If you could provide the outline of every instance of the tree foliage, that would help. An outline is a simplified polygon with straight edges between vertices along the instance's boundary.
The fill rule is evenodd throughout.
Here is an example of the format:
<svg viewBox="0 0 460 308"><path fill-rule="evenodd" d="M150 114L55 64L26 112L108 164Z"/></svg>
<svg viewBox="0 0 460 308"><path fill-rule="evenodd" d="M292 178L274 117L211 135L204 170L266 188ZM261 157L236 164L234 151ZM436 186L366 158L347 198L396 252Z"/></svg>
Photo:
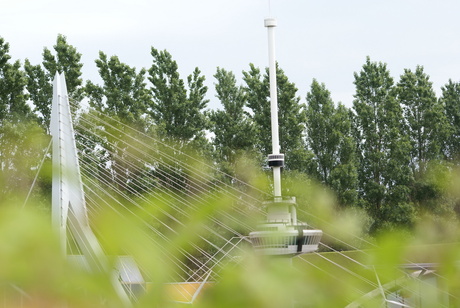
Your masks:
<svg viewBox="0 0 460 308"><path fill-rule="evenodd" d="M82 127L88 128L82 132L81 144L86 145L84 150L89 157L93 157L93 164L96 163L95 170L104 173L107 181L115 183L121 191L128 191L128 183L132 183L139 174L143 167L133 155L131 149L125 139L126 134L132 134L126 127L134 128L142 132L147 132L149 124L145 114L151 101L150 93L146 87L145 77L146 70L142 69L138 72L133 67L121 62L117 56L113 56L109 59L105 53L101 52L95 62L104 85L97 85L88 80L86 87L90 105L98 114L90 112L83 114L80 120Z"/></svg>
<svg viewBox="0 0 460 308"><path fill-rule="evenodd" d="M32 182L34 170L40 161L46 142L44 135L42 130L38 128L35 122L36 118L27 102L28 96L26 92L27 79L19 61L10 62L11 58L9 54L9 45L0 36L0 200L25 200L25 194Z"/></svg>
<svg viewBox="0 0 460 308"><path fill-rule="evenodd" d="M307 131L307 145L314 155L315 168L314 173L321 182L330 187L337 193L340 204L345 205L352 205L357 203L357 174L356 157L354 141L351 133L352 123L351 114L347 108L341 104L336 107L325 85L313 80L310 92L307 93L307 119L306 123Z"/></svg>
<svg viewBox="0 0 460 308"><path fill-rule="evenodd" d="M214 77L218 80L215 86L217 94L216 95L223 107L223 110L214 110L209 113L210 125L210 131L215 135L211 138L216 159L223 166L223 170L231 174L235 173L235 163L240 156L246 153L254 151L255 137L255 133L254 126L244 109L246 102L246 94L241 86L236 86L236 78L234 74L219 67Z"/></svg>
<svg viewBox="0 0 460 308"><path fill-rule="evenodd" d="M445 145L446 157L451 160L460 161L460 82L454 82L450 79L447 84L442 88L442 93L440 101L444 108L444 113L446 117L448 123L449 129L449 133L445 141Z"/></svg>
<svg viewBox="0 0 460 308"><path fill-rule="evenodd" d="M105 53L99 52L99 58L95 61L103 82L103 86L95 85L89 80L86 85L86 90L88 94L90 106L100 112L110 116L115 116L127 124L132 124L136 123L138 128L143 130L141 123L147 109L151 102L151 98L146 86L145 78L146 70L142 69L138 72L133 68L121 62L117 56L112 56L109 60Z"/></svg>
<svg viewBox="0 0 460 308"><path fill-rule="evenodd" d="M67 43L67 38L62 35L58 35L56 45L52 46L56 54L54 56L52 51L45 47L43 53L43 60L42 65L32 65L28 59L26 59L24 68L28 79L27 84L27 90L30 94L30 98L34 105L36 114L38 114L41 123L44 128L48 129L50 120L52 96L52 82L55 76L56 72L64 73L66 77L67 87L69 98L74 105L73 110L77 109L83 96L83 81L81 77L83 64L81 62L81 55L74 46Z"/></svg>
<svg viewBox="0 0 460 308"><path fill-rule="evenodd" d="M358 134L357 142L360 160L359 176L360 180L360 194L365 206L374 219L373 230L378 229L386 225L404 226L409 227L413 221L413 209L409 202L409 187L412 177L409 167L410 157L410 143L407 136L403 132L403 112L401 107L395 99L394 82L385 64L373 62L368 57L362 71L354 74L356 89L355 99L353 105L356 116L356 122Z"/></svg>
<svg viewBox="0 0 460 308"><path fill-rule="evenodd" d="M406 69L401 77L396 90L397 95L396 98L403 108L405 123L405 134L409 137L411 145L411 164L414 174L425 170L428 161L442 158L442 140L445 140L447 129L447 123L442 106L437 99L428 75L425 74L422 66L417 66L415 73L408 69Z"/></svg>
<svg viewBox="0 0 460 308"><path fill-rule="evenodd" d="M286 155L286 169L291 170L305 170L308 163L309 156L305 149L304 133L305 129L305 104L301 103L300 99L297 95L297 89L294 83L290 82L284 72L277 64L276 71L278 100L279 136L281 152ZM271 136L271 121L269 93L269 82L268 67L265 71L265 73L262 77L260 69L250 63L250 70L243 73L243 79L246 84L247 104L251 111L251 118L255 125L258 138L257 142L257 146L260 152L265 156L272 153Z"/></svg>
<svg viewBox="0 0 460 308"><path fill-rule="evenodd" d="M9 44L0 37L0 122L7 121L17 122L25 119L29 119L33 117L31 109L27 103L28 96L25 91L26 87L26 78L24 73L21 68L21 64L18 60L11 64L11 57L9 54Z"/></svg>
<svg viewBox="0 0 460 308"><path fill-rule="evenodd" d="M202 142L205 136L206 120L204 113L208 101L205 97L208 88L204 85L205 78L197 67L187 78L188 91L187 91L184 80L180 78L177 62L173 60L171 54L166 51L159 51L152 47L151 51L152 59L152 64L149 70L149 79L151 83L151 90L153 97L153 103L149 106L148 111L153 119L158 130L159 134L185 144L195 141Z"/></svg>

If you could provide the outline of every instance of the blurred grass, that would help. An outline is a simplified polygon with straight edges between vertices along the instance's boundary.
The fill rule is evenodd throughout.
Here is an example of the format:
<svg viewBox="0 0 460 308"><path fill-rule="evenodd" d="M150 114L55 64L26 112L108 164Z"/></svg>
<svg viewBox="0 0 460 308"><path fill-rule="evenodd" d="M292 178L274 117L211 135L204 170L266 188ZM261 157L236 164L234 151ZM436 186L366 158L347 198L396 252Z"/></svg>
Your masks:
<svg viewBox="0 0 460 308"><path fill-rule="evenodd" d="M400 294L412 297L411 292L424 286L408 276L401 266L413 263L436 263L436 272L431 274L439 283L440 289L432 288L422 294L424 303L435 304L448 298L450 307L460 306L460 262L459 227L457 217L422 216L412 232L393 230L372 238L365 233L369 218L358 208L339 209L331 192L304 176L286 177L285 188L287 195L296 196L299 203L299 219L325 231L321 252L299 256L291 260L257 255L250 249L243 249L236 262L227 262L216 280L205 288L193 306L200 307L343 307L370 293L374 296L362 303L362 307L382 307L383 299L379 291L379 285L387 285L397 281L391 292L400 289ZM44 196L34 196L25 208L21 210L26 193L15 187L14 198L0 200L0 307L118 307L123 307L112 287L110 274L88 272L71 263L63 256L50 222L49 212L43 210ZM239 204L232 199L199 189L203 196L202 200L184 211L184 224L174 226L174 232L166 233L171 241L155 238L145 222L155 223L154 217L167 220L169 207L158 201L141 203L143 208L116 208L117 212L105 210L91 214L92 226L99 237L113 268L118 255L132 255L149 281L148 290L134 303L134 307L175 307L181 305L172 301L175 297L171 292L171 282L180 280L176 266L170 259L185 260L182 251L194 250L190 243L200 242L200 235L206 235L205 225L209 223L209 217L217 217L237 229L237 223L227 220L223 214ZM460 173L456 168L447 174L444 168L441 175L433 174L446 196L454 200L459 200ZM251 165L245 165L244 170L237 170L241 177L262 190L266 190L269 185L266 176ZM253 225L255 218L249 215L244 222ZM3 173L0 183L5 184L10 180ZM251 208L243 210L248 214L252 213Z"/></svg>
<svg viewBox="0 0 460 308"><path fill-rule="evenodd" d="M238 265L230 262L220 274L220 279L207 286L193 305L199 307L321 307L343 307L378 288L377 275L382 286L397 280L410 291L414 288L411 280L400 280L406 275L399 266L413 262L434 263L439 265L437 273L442 277L442 290L436 290L424 301L433 302L445 292L458 294L460 285L459 266L460 246L457 242L433 244L430 240L427 244L415 234L412 238L393 232L378 239L378 247L355 251L327 252L303 255L292 259L292 267L289 259L271 258L254 254L251 250L247 250L240 257ZM2 207L0 211L0 289L3 307L61 307L64 303L68 307L123 307L112 289L108 275L87 272L67 262L62 255L55 235L50 225L48 216L32 209L20 210L16 207ZM144 226L133 220L108 212L96 217L94 222L111 262L116 262L113 256L129 252L148 276L153 278L147 291L134 306L139 307L174 307L180 305L173 302L170 288L171 274L175 272L174 264L161 258L158 249L148 236ZM192 216L188 229L180 230L173 240L174 244L187 245L197 239L201 219L213 210L209 208L203 208ZM366 302L362 307L381 307L382 299L378 291L375 297ZM28 295L21 304L16 300L18 293L17 286ZM450 303L458 303L456 297L450 297Z"/></svg>

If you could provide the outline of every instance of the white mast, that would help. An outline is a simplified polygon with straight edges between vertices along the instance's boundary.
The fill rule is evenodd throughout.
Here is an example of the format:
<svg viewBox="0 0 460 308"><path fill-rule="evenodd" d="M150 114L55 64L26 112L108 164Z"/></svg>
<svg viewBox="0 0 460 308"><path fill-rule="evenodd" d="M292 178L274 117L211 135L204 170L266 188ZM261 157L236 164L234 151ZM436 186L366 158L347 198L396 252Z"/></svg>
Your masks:
<svg viewBox="0 0 460 308"><path fill-rule="evenodd" d="M268 157L268 165L273 168L274 188L274 195L276 199L281 197L281 169L284 164L284 154L280 154L278 122L278 112L277 89L276 71L275 44L275 28L277 24L276 19L272 18L266 18L264 23L268 31L268 41L269 63L269 72L270 94L271 125L272 143L272 153Z"/></svg>
<svg viewBox="0 0 460 308"><path fill-rule="evenodd" d="M268 166L272 168L273 172L273 191L274 197L273 201L264 202L267 209L267 217L265 223L259 226L260 229L249 234L252 243L255 250L265 255L290 256L298 254L316 251L322 235L322 230L309 230L307 224L303 223L297 221L296 206L296 201L295 197L288 198L282 197L281 190L281 169L284 165L284 154L280 153L278 122L277 84L276 75L275 44L275 28L278 22L273 18L268 18L263 22L267 28L268 32L269 66L270 100L271 120L272 148L272 154L268 154Z"/></svg>

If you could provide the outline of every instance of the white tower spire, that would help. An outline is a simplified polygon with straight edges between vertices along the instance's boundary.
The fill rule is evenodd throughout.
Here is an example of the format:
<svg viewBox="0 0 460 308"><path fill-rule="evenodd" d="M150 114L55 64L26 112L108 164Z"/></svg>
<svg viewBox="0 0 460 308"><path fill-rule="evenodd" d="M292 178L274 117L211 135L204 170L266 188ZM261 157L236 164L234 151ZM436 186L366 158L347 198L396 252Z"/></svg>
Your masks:
<svg viewBox="0 0 460 308"><path fill-rule="evenodd" d="M268 157L269 166L273 168L274 188L274 194L275 198L281 198L281 169L284 164L284 154L280 154L279 134L277 89L276 68L275 45L275 28L277 24L276 19L272 18L267 18L264 23L268 31L268 43L269 65L270 102L271 118L272 149L272 153Z"/></svg>
<svg viewBox="0 0 460 308"><path fill-rule="evenodd" d="M265 203L267 210L267 217L265 223L259 226L260 231L254 231L249 234L255 250L267 255L278 255L290 256L314 251L318 249L318 245L322 235L322 230L309 230L307 224L297 222L296 205L296 201L295 197L288 198L282 197L281 188L281 170L284 166L284 154L280 154L278 111L276 69L275 50L275 28L278 24L274 18L268 18L263 22L268 31L269 73L270 95L271 124L272 144L272 154L268 154L268 165L273 169L273 190L274 200Z"/></svg>

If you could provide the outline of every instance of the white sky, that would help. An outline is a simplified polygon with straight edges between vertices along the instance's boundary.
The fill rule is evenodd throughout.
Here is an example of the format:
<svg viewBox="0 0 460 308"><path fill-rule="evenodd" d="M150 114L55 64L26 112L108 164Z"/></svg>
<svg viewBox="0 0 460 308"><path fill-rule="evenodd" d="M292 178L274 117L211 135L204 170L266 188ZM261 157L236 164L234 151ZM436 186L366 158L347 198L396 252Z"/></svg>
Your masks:
<svg viewBox="0 0 460 308"><path fill-rule="evenodd" d="M450 79L460 82L460 1L456 0L316 0L271 0L270 11L268 0L30 0L0 0L0 34L10 45L10 53L14 59L30 59L34 65L42 61L41 54L45 46L52 49L58 33L66 35L69 43L75 46L82 55L84 79L99 80L95 61L100 49L110 56L117 55L121 61L137 68L150 67L151 60L150 51L151 45L160 50L167 49L178 63L183 79L198 66L206 76L211 109L219 105L213 91L214 76L217 66L233 71L240 80L241 72L248 69L250 62L261 68L268 65L266 30L263 25L263 20L270 15L277 18L276 41L277 59L291 81L295 82L303 101L313 78L325 83L335 101L351 107L354 93L353 73L360 71L367 55L374 61L386 62L396 82L405 68L415 69L416 64L423 65L433 81L436 92Z"/></svg>

